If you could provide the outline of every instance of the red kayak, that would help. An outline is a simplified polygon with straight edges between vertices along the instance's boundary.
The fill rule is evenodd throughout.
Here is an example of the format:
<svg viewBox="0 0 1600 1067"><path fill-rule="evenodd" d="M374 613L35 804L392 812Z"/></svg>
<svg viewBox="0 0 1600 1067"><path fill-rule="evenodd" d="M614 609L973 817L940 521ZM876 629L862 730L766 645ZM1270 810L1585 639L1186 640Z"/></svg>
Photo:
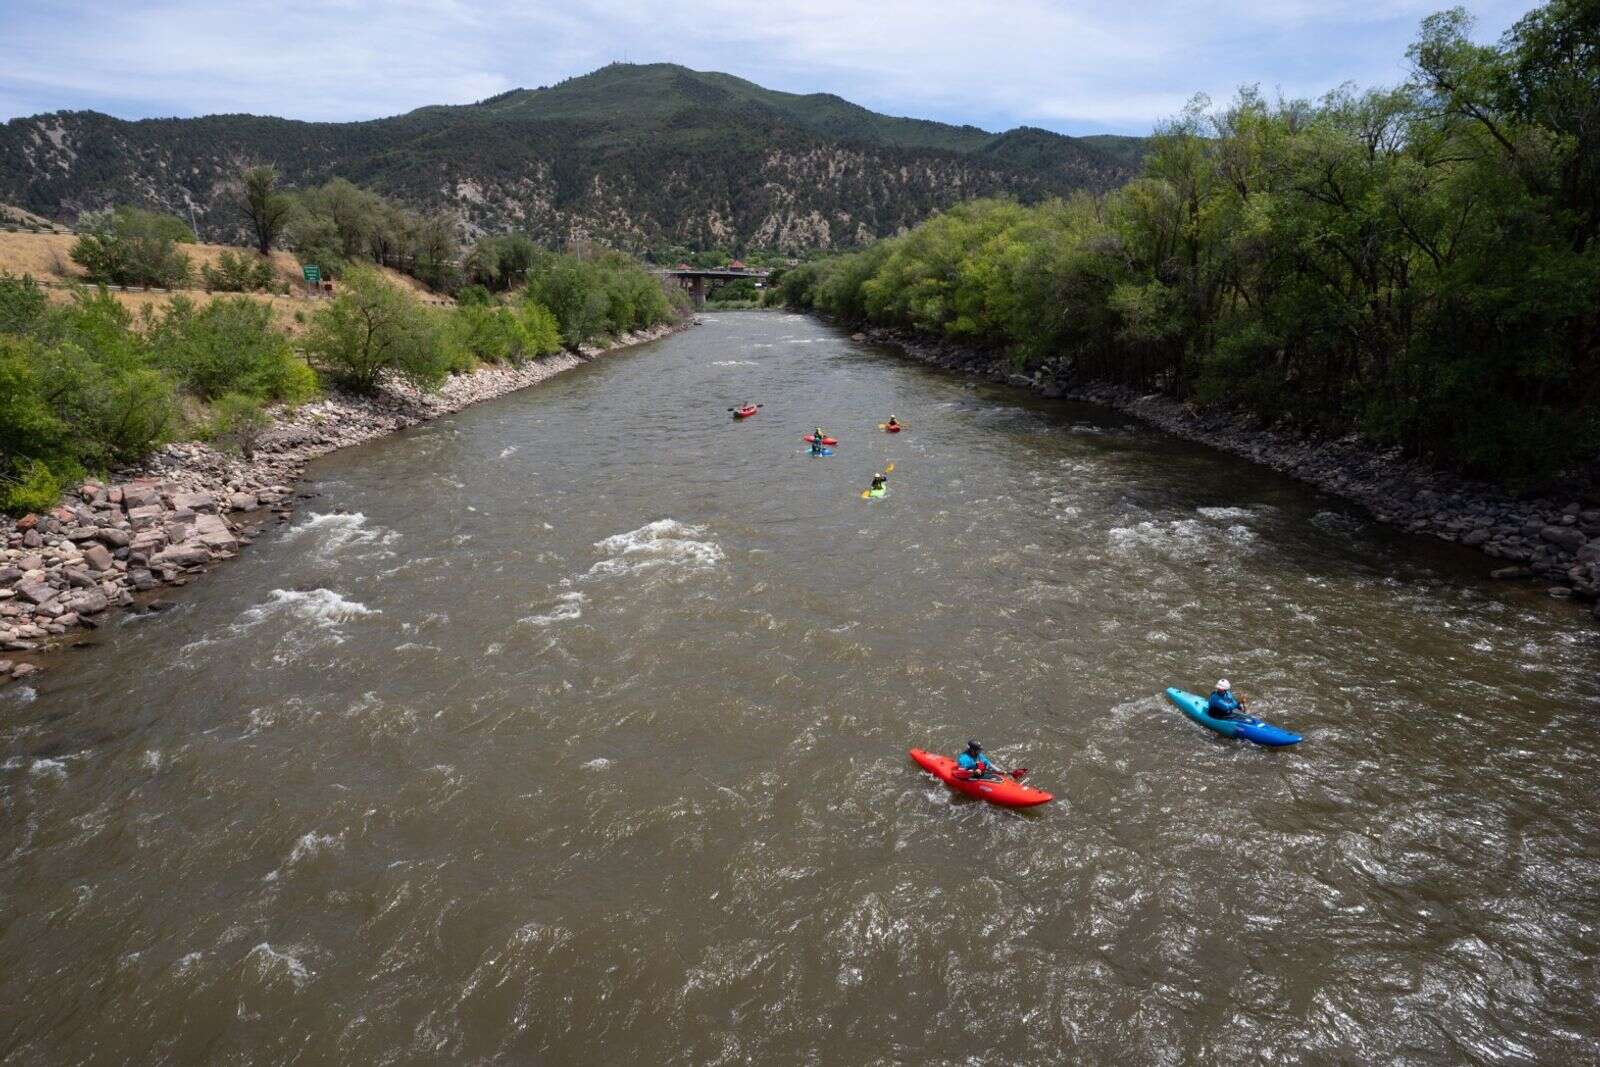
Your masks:
<svg viewBox="0 0 1600 1067"><path fill-rule="evenodd" d="M1007 776L998 776L974 780L958 777L956 760L914 748L910 750L910 757L925 770L937 777L954 791L979 798L1003 807L1030 807L1051 801L1054 797L1050 793L1024 785Z"/></svg>
<svg viewBox="0 0 1600 1067"><path fill-rule="evenodd" d="M755 405L736 408L733 413L733 419L744 419L752 416L756 414L758 409Z"/></svg>
<svg viewBox="0 0 1600 1067"><path fill-rule="evenodd" d="M835 446L839 443L836 438L824 436L821 443L825 446ZM814 439L815 435L810 434L803 436L803 440L808 443L814 443Z"/></svg>
<svg viewBox="0 0 1600 1067"><path fill-rule="evenodd" d="M903 425L899 424L891 425L886 424L884 427L886 433L898 433L903 429Z"/></svg>

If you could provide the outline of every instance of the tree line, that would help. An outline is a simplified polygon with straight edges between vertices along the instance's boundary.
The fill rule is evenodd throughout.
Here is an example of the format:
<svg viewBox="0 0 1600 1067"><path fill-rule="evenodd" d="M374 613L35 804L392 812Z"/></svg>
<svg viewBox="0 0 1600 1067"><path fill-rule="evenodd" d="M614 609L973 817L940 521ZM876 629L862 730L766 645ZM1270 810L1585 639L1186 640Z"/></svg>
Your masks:
<svg viewBox="0 0 1600 1067"><path fill-rule="evenodd" d="M1316 102L1267 98L1251 87L1222 109L1200 98L1154 137L1141 176L1118 191L1028 207L998 200L966 204L859 253L796 267L780 280L783 300L849 320L913 328L988 348L1020 369L1155 389L1321 432L1360 432L1370 440L1523 488L1593 459L1600 444L1600 37L1600 6L1585 0L1554 0L1522 17L1495 45L1474 43L1470 18L1459 8L1427 18L1409 54L1412 76L1398 87L1365 91L1344 87Z"/></svg>

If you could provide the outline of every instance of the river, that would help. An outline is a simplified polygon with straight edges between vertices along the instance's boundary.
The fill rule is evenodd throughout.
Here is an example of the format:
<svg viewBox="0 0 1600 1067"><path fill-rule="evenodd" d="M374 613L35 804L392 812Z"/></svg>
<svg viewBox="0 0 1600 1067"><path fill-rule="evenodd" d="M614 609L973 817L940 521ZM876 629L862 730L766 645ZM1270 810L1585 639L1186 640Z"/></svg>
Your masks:
<svg viewBox="0 0 1600 1067"><path fill-rule="evenodd" d="M1298 483L1102 412L931 372L792 314L723 313L696 329L313 465L305 488L320 494L233 564L172 595L173 610L111 624L35 685L0 690L0 1059L17 1063L1563 1063L1600 1062L1600 819L1600 644L1575 606L1481 578L1482 556L1393 534ZM906 760L909 745L954 750L973 736L1059 799L1021 815L953 796ZM1223 673L1305 743L1269 751L1202 732L1161 699L1167 684L1202 690ZM810 459L799 437L819 423L844 441L833 458ZM893 461L888 497L860 499L872 472ZM726 410L747 397L766 407L740 424ZM891 412L909 427L896 438L875 429Z"/></svg>

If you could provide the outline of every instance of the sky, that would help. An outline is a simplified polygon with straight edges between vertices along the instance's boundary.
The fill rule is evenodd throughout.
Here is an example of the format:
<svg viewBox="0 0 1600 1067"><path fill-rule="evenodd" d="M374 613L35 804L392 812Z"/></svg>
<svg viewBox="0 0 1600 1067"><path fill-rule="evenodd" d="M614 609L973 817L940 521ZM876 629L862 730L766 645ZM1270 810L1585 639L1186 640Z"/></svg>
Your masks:
<svg viewBox="0 0 1600 1067"><path fill-rule="evenodd" d="M1225 102L1241 84L1255 83L1272 96L1315 97L1348 81L1364 86L1394 83L1405 77L1405 50L1423 16L1448 5L1447 0L1188 0L977 3L972 0L650 0L476 0L273 0L0 0L0 120L60 109L94 109L127 119L243 111L311 120L358 120L397 114L428 104L467 103L513 88L545 86L614 61L671 62L734 74L777 90L832 93L881 112L1001 129L1030 124L1067 133L1146 133L1200 92ZM1480 39L1491 40L1534 5L1516 0L1469 1Z"/></svg>

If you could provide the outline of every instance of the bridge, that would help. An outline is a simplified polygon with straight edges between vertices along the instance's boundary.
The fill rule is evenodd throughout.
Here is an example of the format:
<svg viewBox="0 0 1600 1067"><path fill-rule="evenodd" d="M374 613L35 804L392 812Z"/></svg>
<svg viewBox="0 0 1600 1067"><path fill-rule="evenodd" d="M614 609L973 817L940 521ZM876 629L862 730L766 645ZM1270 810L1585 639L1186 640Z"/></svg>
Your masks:
<svg viewBox="0 0 1600 1067"><path fill-rule="evenodd" d="M707 292L719 283L748 278L763 282L771 272L766 270L746 268L741 265L724 268L695 268L682 263L677 266L654 271L658 276L675 278L683 288L691 293L695 309L704 308Z"/></svg>

